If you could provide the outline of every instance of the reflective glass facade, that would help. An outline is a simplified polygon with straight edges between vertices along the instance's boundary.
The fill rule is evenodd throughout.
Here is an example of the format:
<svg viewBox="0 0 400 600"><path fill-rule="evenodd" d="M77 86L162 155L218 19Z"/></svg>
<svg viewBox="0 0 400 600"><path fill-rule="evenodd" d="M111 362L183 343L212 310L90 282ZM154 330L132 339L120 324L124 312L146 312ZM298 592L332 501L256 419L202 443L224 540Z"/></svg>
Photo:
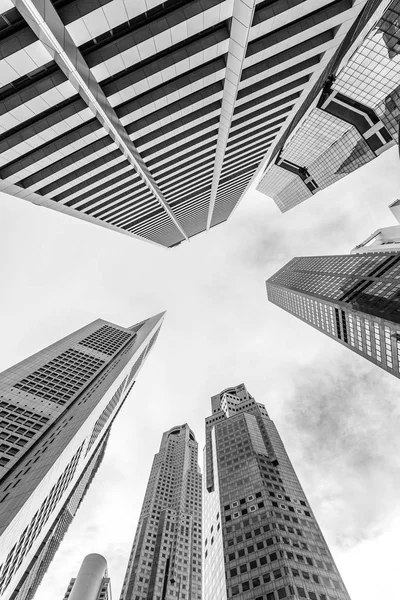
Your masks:
<svg viewBox="0 0 400 600"><path fill-rule="evenodd" d="M59 516L52 527L49 531L39 551L25 572L22 580L16 589L13 600L33 600L42 580L56 553L94 477L102 461L108 440L109 436L109 430L106 435L88 463L77 484L76 484Z"/></svg>
<svg viewBox="0 0 400 600"><path fill-rule="evenodd" d="M400 377L400 256L398 252L370 253L345 256L296 257L266 282L269 300L275 304L313 326L397 377Z"/></svg>
<svg viewBox="0 0 400 600"><path fill-rule="evenodd" d="M291 174L292 184L275 185L278 178L276 169L285 169L284 160L306 168L316 185L315 193L323 189L372 160L378 155L398 142L398 133L400 117L400 100L398 81L400 69L400 0L393 0L389 6L344 67L334 77L325 82L316 107L312 108L282 148L277 159L268 167L258 187L260 191L272 198L283 213L303 201L312 194L293 193L294 187L301 189L300 182L294 183L298 176Z"/></svg>
<svg viewBox="0 0 400 600"><path fill-rule="evenodd" d="M186 424L171 429L163 434L159 452L155 455L121 593L120 600L202 600L202 572L201 549L202 514L202 479L198 462L198 445L190 428Z"/></svg>
<svg viewBox="0 0 400 600"><path fill-rule="evenodd" d="M242 384L212 397L212 415L206 419L206 430L203 547L204 573L204 600L230 600L235 597L241 600L277 600L287 598L307 598L311 600L349 600L348 594L277 431L264 406L256 402Z"/></svg>
<svg viewBox="0 0 400 600"><path fill-rule="evenodd" d="M29 580L34 577L37 584L55 553L57 547L82 498L94 472L113 421L131 389L139 371L156 339L164 316L158 315L130 328L124 328L101 320L97 320L0 374L0 595L3 600L25 600L25 594L29 597L31 585Z"/></svg>

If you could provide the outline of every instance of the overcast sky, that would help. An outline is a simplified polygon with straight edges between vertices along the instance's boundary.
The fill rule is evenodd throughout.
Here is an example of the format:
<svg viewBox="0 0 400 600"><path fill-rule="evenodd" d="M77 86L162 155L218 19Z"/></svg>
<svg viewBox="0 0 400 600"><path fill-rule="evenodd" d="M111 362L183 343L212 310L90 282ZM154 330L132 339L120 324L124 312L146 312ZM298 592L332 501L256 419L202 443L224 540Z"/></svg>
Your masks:
<svg viewBox="0 0 400 600"><path fill-rule="evenodd" d="M162 431L187 421L197 436L201 457L204 440L204 418L210 414L210 396L229 386L244 382L256 400L265 404L278 429L353 600L372 600L398 597L398 541L400 534L400 398L400 381L266 301L265 280L295 255L346 254L378 227L397 224L387 207L397 197L400 183L400 170L397 149L393 149L283 216L272 201L255 191L249 193L228 222L169 251L9 196L0 196L0 308L1 320L0 371L99 317L127 327L163 310L168 310L160 336L113 428L105 459L35 599L40 600L62 600L71 576L75 576L86 553L101 552L108 560L114 599L118 598L154 453L158 451Z"/></svg>

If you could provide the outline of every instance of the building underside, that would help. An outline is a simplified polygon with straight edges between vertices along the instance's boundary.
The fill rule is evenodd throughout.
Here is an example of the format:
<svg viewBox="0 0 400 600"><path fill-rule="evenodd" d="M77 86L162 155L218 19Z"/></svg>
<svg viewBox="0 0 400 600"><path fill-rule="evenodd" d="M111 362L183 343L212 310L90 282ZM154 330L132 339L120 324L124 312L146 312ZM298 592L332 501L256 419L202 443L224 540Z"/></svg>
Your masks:
<svg viewBox="0 0 400 600"><path fill-rule="evenodd" d="M362 31L370 12L380 3L375 0L192 0L0 0L0 191L22 198L128 235L170 247L227 220L266 161L268 154L310 102L329 74L333 63L350 52Z"/></svg>

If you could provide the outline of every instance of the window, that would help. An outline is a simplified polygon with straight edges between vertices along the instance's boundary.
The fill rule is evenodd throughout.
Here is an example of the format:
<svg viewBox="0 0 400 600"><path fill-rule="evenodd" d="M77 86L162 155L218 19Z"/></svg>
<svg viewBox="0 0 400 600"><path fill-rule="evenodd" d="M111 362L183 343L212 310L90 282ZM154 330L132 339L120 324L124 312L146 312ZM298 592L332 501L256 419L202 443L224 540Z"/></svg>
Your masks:
<svg viewBox="0 0 400 600"><path fill-rule="evenodd" d="M239 593L239 586L237 585L232 587L232 596L238 595Z"/></svg>
<svg viewBox="0 0 400 600"><path fill-rule="evenodd" d="M237 568L234 568L230 570L230 576L233 577L237 575Z"/></svg>
<svg viewBox="0 0 400 600"><path fill-rule="evenodd" d="M253 578L252 584L253 582L253 587L259 587L261 584L260 578L258 577L254 579Z"/></svg>
<svg viewBox="0 0 400 600"><path fill-rule="evenodd" d="M257 561L254 560L250 562L250 569L254 569L257 568Z"/></svg>
<svg viewBox="0 0 400 600"><path fill-rule="evenodd" d="M299 596L303 598L306 598L307 597L304 588L300 587L297 587L297 591Z"/></svg>
<svg viewBox="0 0 400 600"><path fill-rule="evenodd" d="M242 564L244 565L240 565L240 573L244 573L247 572L247 564Z"/></svg>
<svg viewBox="0 0 400 600"><path fill-rule="evenodd" d="M58 404L63 405L68 401L98 372L100 368L104 366L105 361L72 348L67 350L24 378L19 382L15 383L14 387Z"/></svg>
<svg viewBox="0 0 400 600"><path fill-rule="evenodd" d="M271 562L273 562L277 560L277 555L275 552L269 555L269 557Z"/></svg>
<svg viewBox="0 0 400 600"><path fill-rule="evenodd" d="M246 591L248 591L250 589L250 585L249 581L242 583L242 588L243 592Z"/></svg>
<svg viewBox="0 0 400 600"><path fill-rule="evenodd" d="M278 594L278 598L281 599L285 598L287 597L286 588L285 589L284 587L277 590Z"/></svg>
<svg viewBox="0 0 400 600"><path fill-rule="evenodd" d="M280 569L276 569L278 570L274 570L273 573L275 579L278 579L282 577L282 574Z"/></svg>
<svg viewBox="0 0 400 600"><path fill-rule="evenodd" d="M234 514L232 515L234 519L239 518L239 512L234 512L236 513L232 513Z"/></svg>

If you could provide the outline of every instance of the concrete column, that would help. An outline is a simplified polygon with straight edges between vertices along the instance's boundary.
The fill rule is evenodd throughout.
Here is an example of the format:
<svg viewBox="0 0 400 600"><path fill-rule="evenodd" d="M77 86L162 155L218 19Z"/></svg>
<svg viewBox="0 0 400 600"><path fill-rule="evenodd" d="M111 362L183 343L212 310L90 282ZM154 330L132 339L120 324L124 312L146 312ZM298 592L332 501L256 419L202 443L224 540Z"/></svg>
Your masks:
<svg viewBox="0 0 400 600"><path fill-rule="evenodd" d="M84 559L69 597L69 600L97 600L106 571L107 567L107 563L104 557L98 554L89 554Z"/></svg>

